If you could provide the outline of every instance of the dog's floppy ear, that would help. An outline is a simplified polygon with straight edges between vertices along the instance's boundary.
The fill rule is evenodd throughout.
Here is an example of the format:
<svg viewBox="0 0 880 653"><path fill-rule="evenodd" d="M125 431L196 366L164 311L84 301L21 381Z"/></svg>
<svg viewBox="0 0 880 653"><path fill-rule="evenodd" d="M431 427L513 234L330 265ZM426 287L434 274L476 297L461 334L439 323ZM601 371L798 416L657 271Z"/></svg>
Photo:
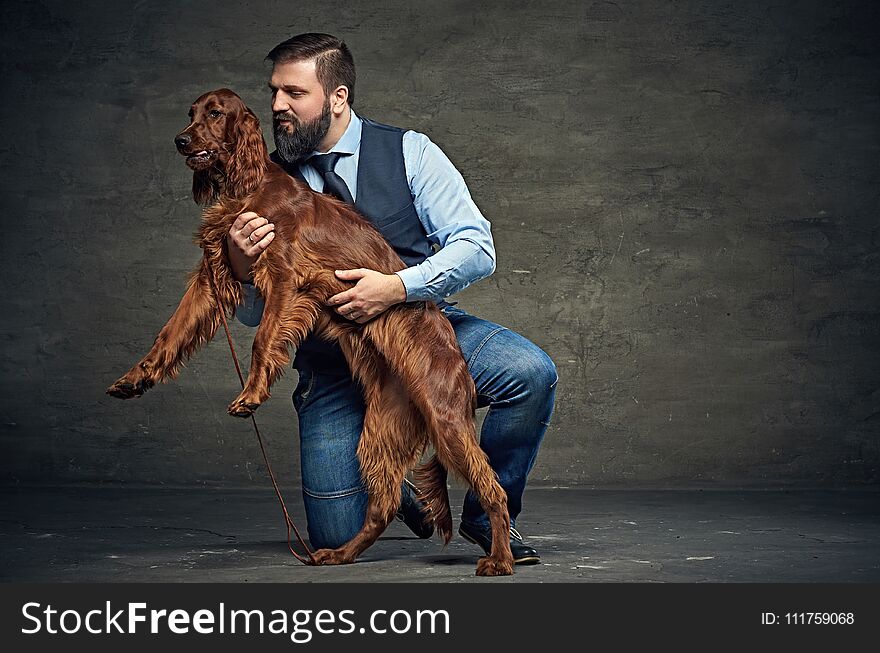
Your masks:
<svg viewBox="0 0 880 653"><path fill-rule="evenodd" d="M194 201L198 204L206 206L215 202L219 195L219 189L216 182L212 178L208 170L194 172L192 190Z"/></svg>
<svg viewBox="0 0 880 653"><path fill-rule="evenodd" d="M243 107L241 112L232 127L232 140L233 150L226 168L226 182L225 193L230 196L239 199L244 197L257 188L267 169L268 152L260 130L259 121L255 114L247 107Z"/></svg>

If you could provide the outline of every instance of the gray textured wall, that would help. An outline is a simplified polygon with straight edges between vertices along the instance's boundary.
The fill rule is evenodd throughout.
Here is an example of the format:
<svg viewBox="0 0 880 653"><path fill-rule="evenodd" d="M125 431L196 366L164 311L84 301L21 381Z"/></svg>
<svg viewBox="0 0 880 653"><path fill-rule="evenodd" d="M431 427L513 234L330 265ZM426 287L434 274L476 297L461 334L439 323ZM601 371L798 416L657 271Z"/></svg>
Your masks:
<svg viewBox="0 0 880 653"><path fill-rule="evenodd" d="M499 258L497 273L456 297L466 309L520 331L551 353L560 370L557 410L532 479L535 485L854 485L877 482L880 411L878 312L878 14L871 2L523 2L492 5L394 0L333 8L324 2L94 3L2 2L2 80L2 272L4 284L0 481L263 485L266 481L249 423L224 415L239 387L222 333L172 383L125 404L105 396L102 390L144 353L176 305L200 251L189 242L200 215L188 195L189 178L171 143L192 100L204 90L229 85L268 121L265 53L279 41L301 31L333 31L351 44L359 68L358 107L365 116L429 133L459 166L493 227ZM285 480L297 481L295 419L290 397L297 376L290 370L259 414L275 465ZM249 351L253 330L234 325L239 351Z"/></svg>

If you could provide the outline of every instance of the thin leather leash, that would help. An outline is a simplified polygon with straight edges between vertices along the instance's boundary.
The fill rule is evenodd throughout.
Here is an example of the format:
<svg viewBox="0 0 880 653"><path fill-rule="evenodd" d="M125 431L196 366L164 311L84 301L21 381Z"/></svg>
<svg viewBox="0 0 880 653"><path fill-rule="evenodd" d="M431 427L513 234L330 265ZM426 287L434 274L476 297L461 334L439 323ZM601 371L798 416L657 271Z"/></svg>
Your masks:
<svg viewBox="0 0 880 653"><path fill-rule="evenodd" d="M312 552L301 536L296 526L290 517L267 456L263 442L253 413L251 418L262 454L276 494L281 506L287 526L287 542L290 552L301 562L308 565L313 565L317 562ZM219 296L214 285L213 276L210 271L210 263L208 263L208 277L218 308L227 338L234 363L242 388L245 384L239 363L230 334L223 308L219 300ZM309 557L305 558L296 552L292 546L291 539L291 530L294 532L299 542Z"/></svg>

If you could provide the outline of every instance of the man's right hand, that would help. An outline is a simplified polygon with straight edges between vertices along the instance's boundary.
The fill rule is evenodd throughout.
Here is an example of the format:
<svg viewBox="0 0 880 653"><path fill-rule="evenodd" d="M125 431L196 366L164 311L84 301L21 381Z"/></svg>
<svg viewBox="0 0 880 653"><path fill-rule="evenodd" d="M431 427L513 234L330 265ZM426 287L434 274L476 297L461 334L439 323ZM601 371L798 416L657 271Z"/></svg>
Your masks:
<svg viewBox="0 0 880 653"><path fill-rule="evenodd" d="M264 218L253 212L245 212L238 216L227 235L227 244L233 275L238 281L249 281L251 277L251 266L261 252L271 243L275 236L275 225Z"/></svg>

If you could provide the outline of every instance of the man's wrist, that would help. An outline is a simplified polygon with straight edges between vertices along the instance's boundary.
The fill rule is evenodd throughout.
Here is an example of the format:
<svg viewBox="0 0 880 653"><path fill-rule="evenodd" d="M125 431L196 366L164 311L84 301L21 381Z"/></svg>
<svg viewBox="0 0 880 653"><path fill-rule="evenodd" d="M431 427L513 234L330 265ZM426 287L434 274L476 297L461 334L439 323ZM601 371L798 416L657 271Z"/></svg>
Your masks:
<svg viewBox="0 0 880 653"><path fill-rule="evenodd" d="M406 301L410 302L431 299L427 291L421 271L418 266L412 266L396 272L395 273L401 280L404 286L406 294Z"/></svg>
<svg viewBox="0 0 880 653"><path fill-rule="evenodd" d="M398 303L406 302L408 297L408 291L403 278L399 273L395 273L391 275L388 275L396 279L392 282L396 285L396 292L395 301Z"/></svg>

